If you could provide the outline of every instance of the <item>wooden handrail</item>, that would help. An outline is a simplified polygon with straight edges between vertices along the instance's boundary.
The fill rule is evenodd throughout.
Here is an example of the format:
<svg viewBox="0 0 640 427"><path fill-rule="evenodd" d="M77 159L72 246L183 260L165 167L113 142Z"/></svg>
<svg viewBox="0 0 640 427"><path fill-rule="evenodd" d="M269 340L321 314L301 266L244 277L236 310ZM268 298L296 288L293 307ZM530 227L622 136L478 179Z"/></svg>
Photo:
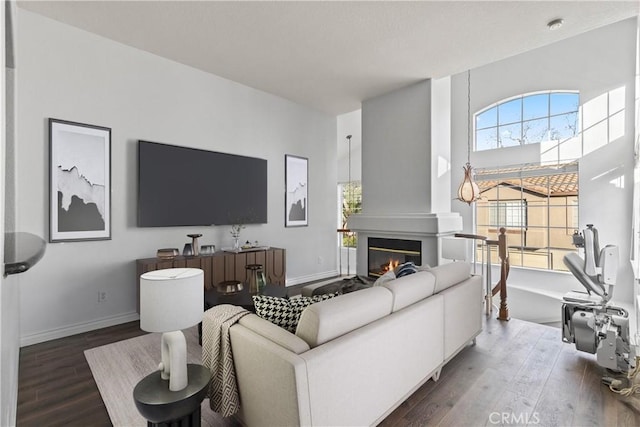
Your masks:
<svg viewBox="0 0 640 427"><path fill-rule="evenodd" d="M487 238L486 236L480 235L471 234L461 233L455 233L454 236L455 237L465 238L479 240L486 240Z"/></svg>

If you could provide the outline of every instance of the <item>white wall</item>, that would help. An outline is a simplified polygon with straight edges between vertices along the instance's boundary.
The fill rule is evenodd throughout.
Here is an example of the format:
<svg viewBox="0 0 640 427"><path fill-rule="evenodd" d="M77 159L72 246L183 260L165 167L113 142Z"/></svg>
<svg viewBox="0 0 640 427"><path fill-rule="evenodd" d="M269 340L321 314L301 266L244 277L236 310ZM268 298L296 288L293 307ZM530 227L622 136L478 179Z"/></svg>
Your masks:
<svg viewBox="0 0 640 427"><path fill-rule="evenodd" d="M362 152L364 157L363 213L445 213L451 211L451 77L442 78L426 80L365 101L363 105L361 123L364 136Z"/></svg>
<svg viewBox="0 0 640 427"><path fill-rule="evenodd" d="M19 52L17 187L17 229L48 237L48 151L47 118L52 117L112 128L112 240L49 244L44 259L21 278L21 341L23 345L135 319L136 295L135 259L154 256L158 247L183 247L189 233L202 233L201 243L227 247L232 242L228 226L210 227L136 228L137 151L135 142L139 139L265 158L268 162L268 224L247 226L240 238L287 249L287 283L292 284L336 274L335 216L336 208L336 118L253 89L97 36L20 9L18 13L18 44ZM309 227L284 228L284 154L293 154L309 158ZM107 302L98 303L98 291L107 291ZM211 185L233 185L231 176L229 182Z"/></svg>
<svg viewBox="0 0 640 427"><path fill-rule="evenodd" d="M633 154L636 32L637 20L633 18L544 47L475 69L471 70L471 112L477 111L490 104L511 96L540 90L555 89L579 90L582 107L613 90L623 87L625 91L624 134L582 158L579 163L580 185L579 221L582 228L591 222L599 229L601 245L614 244L619 246L621 267L618 276L618 285L615 290L614 300L632 303L632 275L629 260L633 171ZM452 115L452 160L452 191L456 190L462 177L461 168L466 161L466 145L467 85L466 72L452 77L453 110ZM537 162L540 158L540 144L532 144L521 149L515 148L472 153L471 162L475 168L518 163ZM569 273L555 273L513 268L508 281L557 290L581 289L581 285ZM472 232L472 208L460 202L453 202L452 209L463 215L465 231Z"/></svg>
<svg viewBox="0 0 640 427"><path fill-rule="evenodd" d="M431 160L430 175L431 186L429 193L431 204L431 211L435 213L451 212L451 92L451 77L444 78L431 80Z"/></svg>
<svg viewBox="0 0 640 427"><path fill-rule="evenodd" d="M430 196L431 184L430 166L431 162L431 80L425 80L409 86L364 101L362 111L362 130L363 134L362 169L362 211L367 214L432 213Z"/></svg>

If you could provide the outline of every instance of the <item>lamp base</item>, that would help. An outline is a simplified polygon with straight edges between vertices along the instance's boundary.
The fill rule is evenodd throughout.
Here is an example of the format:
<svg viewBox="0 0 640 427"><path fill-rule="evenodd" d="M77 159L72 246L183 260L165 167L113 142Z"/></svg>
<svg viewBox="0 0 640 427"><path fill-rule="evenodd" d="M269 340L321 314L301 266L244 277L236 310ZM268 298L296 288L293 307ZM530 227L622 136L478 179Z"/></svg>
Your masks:
<svg viewBox="0 0 640 427"><path fill-rule="evenodd" d="M161 378L165 380L169 379L169 391L179 391L185 388L188 383L186 353L186 340L182 331L163 332L161 343L161 362L159 366L161 373Z"/></svg>

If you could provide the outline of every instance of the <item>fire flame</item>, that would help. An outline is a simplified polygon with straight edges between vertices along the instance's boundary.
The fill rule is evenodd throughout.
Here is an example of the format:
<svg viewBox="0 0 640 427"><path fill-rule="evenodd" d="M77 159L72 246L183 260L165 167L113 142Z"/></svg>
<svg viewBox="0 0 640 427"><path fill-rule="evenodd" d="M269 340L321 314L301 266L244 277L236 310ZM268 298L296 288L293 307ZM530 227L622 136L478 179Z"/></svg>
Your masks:
<svg viewBox="0 0 640 427"><path fill-rule="evenodd" d="M393 270L393 269L399 265L399 261L397 260L390 260L389 263L384 269L385 272Z"/></svg>

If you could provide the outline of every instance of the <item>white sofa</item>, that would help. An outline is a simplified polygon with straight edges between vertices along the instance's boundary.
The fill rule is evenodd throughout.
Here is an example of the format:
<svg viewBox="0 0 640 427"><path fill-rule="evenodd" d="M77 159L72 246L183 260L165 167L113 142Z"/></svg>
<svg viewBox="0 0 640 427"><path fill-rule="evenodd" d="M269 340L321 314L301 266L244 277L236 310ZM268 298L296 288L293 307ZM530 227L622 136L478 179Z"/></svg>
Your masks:
<svg viewBox="0 0 640 427"><path fill-rule="evenodd" d="M345 426L375 425L380 422L420 386L431 378L437 380L443 366L480 333L482 325L482 288L480 276L470 276L470 265L465 262L455 262L399 278L380 286L353 292L309 306L302 314L295 335L252 314L244 317L229 330L241 405L240 417L249 426L292 426L296 425Z"/></svg>

